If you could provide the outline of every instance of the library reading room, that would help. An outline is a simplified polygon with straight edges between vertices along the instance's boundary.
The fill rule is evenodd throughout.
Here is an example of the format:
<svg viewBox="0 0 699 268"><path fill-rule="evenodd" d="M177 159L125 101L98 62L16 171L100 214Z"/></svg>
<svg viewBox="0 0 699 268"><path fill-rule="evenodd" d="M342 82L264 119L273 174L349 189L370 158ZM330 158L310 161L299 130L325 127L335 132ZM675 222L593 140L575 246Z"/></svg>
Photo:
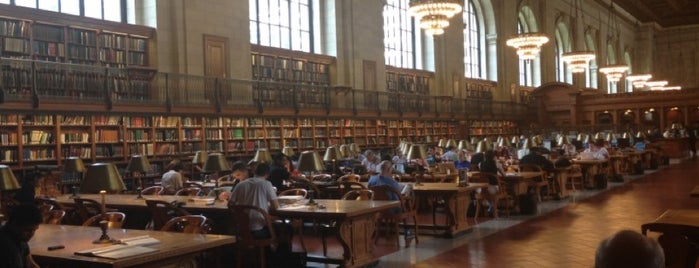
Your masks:
<svg viewBox="0 0 699 268"><path fill-rule="evenodd" d="M688 0L13 0L0 0L0 268L142 267L378 267L582 267L699 267L699 162L696 151L699 128L699 2Z"/></svg>

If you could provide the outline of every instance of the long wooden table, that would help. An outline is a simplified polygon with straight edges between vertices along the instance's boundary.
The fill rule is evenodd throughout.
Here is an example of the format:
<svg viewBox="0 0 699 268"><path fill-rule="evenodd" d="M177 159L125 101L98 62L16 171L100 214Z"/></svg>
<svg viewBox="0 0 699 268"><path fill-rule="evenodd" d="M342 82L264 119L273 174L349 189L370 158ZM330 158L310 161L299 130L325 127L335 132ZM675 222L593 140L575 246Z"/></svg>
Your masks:
<svg viewBox="0 0 699 268"><path fill-rule="evenodd" d="M281 218L294 219L299 219L311 221L335 221L335 233L340 244L343 248L343 254L342 258L329 258L317 256L309 256L308 260L322 262L339 264L343 267L359 267L377 261L377 257L373 255L373 248L374 248L372 236L375 230L375 218L377 213L383 211L399 206L399 201L365 201L343 200L325 200L321 199L316 201L318 206L311 206L305 205L306 200L302 200L303 203L289 206L284 206L274 211L270 211L270 214Z"/></svg>
<svg viewBox="0 0 699 268"><path fill-rule="evenodd" d="M116 194L114 195L105 195L105 201L106 207L116 209L127 214L124 224L124 228L133 229L144 229L151 219L151 214L146 204L146 199L165 201L169 203L176 201L181 203L184 209L193 214L200 214L212 219L214 222L214 228L213 233L222 234L232 234L232 230L228 229L232 226L228 223L230 220L230 214L227 207L227 202L223 201L216 201L213 205L208 205L202 202L194 202L190 201L191 197L183 196L164 195L156 196L146 196L142 199L137 199L135 194ZM70 195L63 195L55 198L56 201L66 206L74 206L74 199L70 198ZM99 194L85 194L78 196L81 198L94 200L100 203L101 197Z"/></svg>
<svg viewBox="0 0 699 268"><path fill-rule="evenodd" d="M33 258L43 267L49 266L70 267L108 267L112 268L127 267L155 267L169 265L189 264L195 256L204 251L219 251L222 247L233 244L236 240L234 236L218 235L187 234L170 232L118 229L110 229L108 235L114 239L121 239L147 235L160 241L160 243L148 247L157 249L157 251L129 257L113 259L75 255L74 252L101 247L91 242L101 236L101 228L91 227L60 225L41 225L29 243ZM49 246L62 245L66 248L55 250L48 250Z"/></svg>
<svg viewBox="0 0 699 268"><path fill-rule="evenodd" d="M445 202L446 207L445 211L446 215L446 220L445 224L439 224L435 223L429 224L420 224L418 228L443 229L445 237L453 237L457 234L469 230L471 227L467 220L467 213L471 200L471 193L479 189L488 189L488 183L470 183L466 186L457 186L456 183L423 183L419 185L415 184L413 188L416 199L429 200L435 200L441 197Z"/></svg>

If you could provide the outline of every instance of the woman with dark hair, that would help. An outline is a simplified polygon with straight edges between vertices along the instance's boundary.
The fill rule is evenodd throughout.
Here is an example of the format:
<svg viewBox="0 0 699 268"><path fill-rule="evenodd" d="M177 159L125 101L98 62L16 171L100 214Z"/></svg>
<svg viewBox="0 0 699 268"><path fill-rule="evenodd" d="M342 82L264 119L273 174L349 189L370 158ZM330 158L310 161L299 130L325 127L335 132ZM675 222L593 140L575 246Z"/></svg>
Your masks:
<svg viewBox="0 0 699 268"><path fill-rule="evenodd" d="M274 155L273 160L269 174L269 178L268 179L277 190L278 191L282 191L288 189L287 185L291 183L292 173L292 167L290 159L285 155L281 153Z"/></svg>

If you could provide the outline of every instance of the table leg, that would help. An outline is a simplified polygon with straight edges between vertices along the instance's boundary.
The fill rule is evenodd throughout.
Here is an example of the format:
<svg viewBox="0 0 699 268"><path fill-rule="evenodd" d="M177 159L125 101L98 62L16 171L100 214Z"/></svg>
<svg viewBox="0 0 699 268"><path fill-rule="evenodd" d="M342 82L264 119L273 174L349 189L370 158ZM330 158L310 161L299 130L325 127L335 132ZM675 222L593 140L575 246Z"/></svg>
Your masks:
<svg viewBox="0 0 699 268"><path fill-rule="evenodd" d="M338 223L337 238L343 248L343 263L342 267L356 267L365 265L373 262L377 259L373 254L374 243L373 236L376 229L376 223L374 214L368 214L346 219Z"/></svg>

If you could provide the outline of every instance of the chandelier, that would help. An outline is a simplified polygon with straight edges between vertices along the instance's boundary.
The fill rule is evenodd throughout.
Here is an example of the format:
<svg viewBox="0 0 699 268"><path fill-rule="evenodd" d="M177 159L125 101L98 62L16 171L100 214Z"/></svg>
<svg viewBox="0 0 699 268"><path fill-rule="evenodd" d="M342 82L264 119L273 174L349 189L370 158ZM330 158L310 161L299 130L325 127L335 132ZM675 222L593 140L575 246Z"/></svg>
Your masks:
<svg viewBox="0 0 699 268"><path fill-rule="evenodd" d="M609 65L599 69L600 72L605 74L609 82L615 83L621 80L621 79L626 72L629 68L628 66L624 65Z"/></svg>
<svg viewBox="0 0 699 268"><path fill-rule="evenodd" d="M647 81L652 78L652 74L636 74L634 75L627 75L626 80L632 83L633 87L636 88L641 88L645 86Z"/></svg>
<svg viewBox="0 0 699 268"><path fill-rule="evenodd" d="M549 41L548 37L542 34L538 33L522 33L511 38L506 41L506 45L509 46L514 47L517 51L520 60L532 60L536 58L540 52L541 46Z"/></svg>
<svg viewBox="0 0 699 268"><path fill-rule="evenodd" d="M590 51L572 51L561 54L561 59L566 63L569 70L573 73L583 73L587 70L589 62L596 58L594 52ZM571 15L574 14L574 17L577 21L578 15L582 21L581 25L585 25L584 13L582 9L582 3L579 4L580 0L573 0L573 4L571 6ZM577 23L573 24L577 26ZM573 30L577 30L574 27Z"/></svg>
<svg viewBox="0 0 699 268"><path fill-rule="evenodd" d="M566 63L569 70L574 73L583 73L587 70L589 62L595 59L595 54L590 51L576 51L574 52L568 52L561 55L561 59Z"/></svg>
<svg viewBox="0 0 699 268"><path fill-rule="evenodd" d="M618 82L628 70L629 68L627 65L621 64L611 65L602 67L598 70L602 73L605 74L608 81L612 83ZM614 42L618 40L620 33L616 25L617 23L614 14L614 3L612 0L609 8L608 27L608 35L607 42Z"/></svg>
<svg viewBox="0 0 699 268"><path fill-rule="evenodd" d="M681 90L681 87L679 86L663 86L659 87L651 87L651 90L656 91L676 90Z"/></svg>
<svg viewBox="0 0 699 268"><path fill-rule="evenodd" d="M444 28L449 27L449 19L458 13L462 11L462 7L457 0L414 0L410 1L408 10L409 14L417 18L420 22L420 27L424 29L428 35L440 35L444 33Z"/></svg>
<svg viewBox="0 0 699 268"><path fill-rule="evenodd" d="M655 88L664 87L668 85L668 81L664 80L659 80L661 81L647 81L644 85L650 88Z"/></svg>

